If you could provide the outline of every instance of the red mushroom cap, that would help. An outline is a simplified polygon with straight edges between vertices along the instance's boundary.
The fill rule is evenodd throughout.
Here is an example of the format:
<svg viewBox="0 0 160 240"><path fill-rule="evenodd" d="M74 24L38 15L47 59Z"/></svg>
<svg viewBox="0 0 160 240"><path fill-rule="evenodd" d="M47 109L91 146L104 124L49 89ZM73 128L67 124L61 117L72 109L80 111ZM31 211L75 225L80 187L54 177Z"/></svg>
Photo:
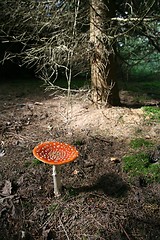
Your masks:
<svg viewBox="0 0 160 240"><path fill-rule="evenodd" d="M65 143L57 142L45 142L40 144L33 149L33 155L39 160L48 164L57 165L65 164L69 162L74 161L78 156L78 152L75 147Z"/></svg>

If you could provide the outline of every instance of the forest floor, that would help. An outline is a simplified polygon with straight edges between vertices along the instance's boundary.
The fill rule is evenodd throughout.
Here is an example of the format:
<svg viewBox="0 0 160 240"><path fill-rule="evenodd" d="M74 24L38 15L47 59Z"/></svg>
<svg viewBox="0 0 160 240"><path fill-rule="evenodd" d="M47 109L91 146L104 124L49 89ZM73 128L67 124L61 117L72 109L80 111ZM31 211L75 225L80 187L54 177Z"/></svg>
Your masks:
<svg viewBox="0 0 160 240"><path fill-rule="evenodd" d="M128 175L123 169L123 157L136 151L131 148L130 143L132 139L141 138L149 140L156 146L160 145L160 125L158 121L152 121L144 112L142 107L137 105L135 98L125 91L121 92L121 99L123 103L127 103L129 106L95 109L89 100L86 93L78 93L71 96L69 103L67 97L63 94L50 95L41 88L31 86L25 81L19 85L13 82L1 81L0 86L0 142L1 146L0 159L0 240L17 240L21 239L28 240L132 240L160 240L160 183L155 182L143 184L138 177L131 181ZM57 141L64 142L74 145L79 152L79 156L74 162L61 166L63 188L62 197L54 198L51 166L36 161L32 153L33 148L39 143L44 141ZM142 104L156 104L158 100L151 100Z"/></svg>

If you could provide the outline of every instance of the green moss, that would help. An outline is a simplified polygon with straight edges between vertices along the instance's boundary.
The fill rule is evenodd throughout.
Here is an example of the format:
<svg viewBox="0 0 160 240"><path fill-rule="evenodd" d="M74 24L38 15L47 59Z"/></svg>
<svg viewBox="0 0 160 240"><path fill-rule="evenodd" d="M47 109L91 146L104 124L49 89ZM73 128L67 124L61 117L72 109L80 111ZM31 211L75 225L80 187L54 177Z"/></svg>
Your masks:
<svg viewBox="0 0 160 240"><path fill-rule="evenodd" d="M150 141L146 140L142 138L135 138L137 139L133 139L130 141L130 145L133 149L137 149L143 147L148 147L153 145L154 144Z"/></svg>
<svg viewBox="0 0 160 240"><path fill-rule="evenodd" d="M125 156L123 159L123 170L128 173L131 178L133 178L137 176L142 176L145 178L146 182L152 182L157 181L155 182L160 182L160 164L156 164L150 163L149 159L149 155L145 153L140 153L138 154L129 156Z"/></svg>
<svg viewBox="0 0 160 240"><path fill-rule="evenodd" d="M141 109L145 112L146 117L147 116L149 116L150 120L158 120L156 121L160 122L160 108L155 106L156 107L150 106L146 106Z"/></svg>
<svg viewBox="0 0 160 240"><path fill-rule="evenodd" d="M25 163L24 161L24 167L27 168L31 165L31 162L30 161L26 161Z"/></svg>
<svg viewBox="0 0 160 240"><path fill-rule="evenodd" d="M80 146L82 146L84 144L84 140L75 140L77 141L73 142L73 145Z"/></svg>
<svg viewBox="0 0 160 240"><path fill-rule="evenodd" d="M33 158L32 165L35 166L40 165L42 162L35 158L34 160Z"/></svg>
<svg viewBox="0 0 160 240"><path fill-rule="evenodd" d="M41 164L42 164L42 162L35 158L31 161L28 161L28 160L24 162L24 167L27 168L37 166Z"/></svg>

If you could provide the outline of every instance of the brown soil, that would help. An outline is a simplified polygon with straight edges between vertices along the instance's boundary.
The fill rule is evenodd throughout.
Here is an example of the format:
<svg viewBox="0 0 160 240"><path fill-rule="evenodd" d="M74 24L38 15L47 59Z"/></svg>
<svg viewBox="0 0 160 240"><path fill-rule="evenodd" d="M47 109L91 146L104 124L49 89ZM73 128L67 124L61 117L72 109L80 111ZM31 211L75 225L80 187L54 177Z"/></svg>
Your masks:
<svg viewBox="0 0 160 240"><path fill-rule="evenodd" d="M2 82L0 89L0 128L1 132L0 139L1 146L0 159L0 239L12 240L16 239L52 240L160 240L160 184L155 183L144 185L137 178L131 184L127 175L122 171L122 157L130 152L129 143L132 138L141 137L152 140L156 145L160 144L160 127L158 123L148 121L141 108L116 107L99 109L94 108L89 101L86 94L78 93L72 96L69 102L67 96L60 94L50 96L41 89L37 88L26 87L25 83L18 87L8 82ZM62 196L56 199L53 194L52 171L51 166L35 162L31 150L39 143L45 141L62 141L75 145L79 151L80 155L77 160L72 163L62 166L62 182L64 187ZM127 95L127 101L131 100Z"/></svg>

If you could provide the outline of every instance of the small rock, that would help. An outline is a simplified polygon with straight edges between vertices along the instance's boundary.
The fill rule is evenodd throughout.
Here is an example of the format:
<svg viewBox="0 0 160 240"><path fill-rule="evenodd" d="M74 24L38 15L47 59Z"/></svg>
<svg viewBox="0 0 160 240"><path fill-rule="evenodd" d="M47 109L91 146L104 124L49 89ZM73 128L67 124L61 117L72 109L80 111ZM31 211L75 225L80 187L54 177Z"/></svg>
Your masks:
<svg viewBox="0 0 160 240"><path fill-rule="evenodd" d="M158 147L150 154L150 163L160 163L160 146L156 146Z"/></svg>
<svg viewBox="0 0 160 240"><path fill-rule="evenodd" d="M144 137L147 139L151 139L151 136L147 135Z"/></svg>
<svg viewBox="0 0 160 240"><path fill-rule="evenodd" d="M116 157L111 157L110 161L111 159L111 162L116 163L120 163L120 159Z"/></svg>

